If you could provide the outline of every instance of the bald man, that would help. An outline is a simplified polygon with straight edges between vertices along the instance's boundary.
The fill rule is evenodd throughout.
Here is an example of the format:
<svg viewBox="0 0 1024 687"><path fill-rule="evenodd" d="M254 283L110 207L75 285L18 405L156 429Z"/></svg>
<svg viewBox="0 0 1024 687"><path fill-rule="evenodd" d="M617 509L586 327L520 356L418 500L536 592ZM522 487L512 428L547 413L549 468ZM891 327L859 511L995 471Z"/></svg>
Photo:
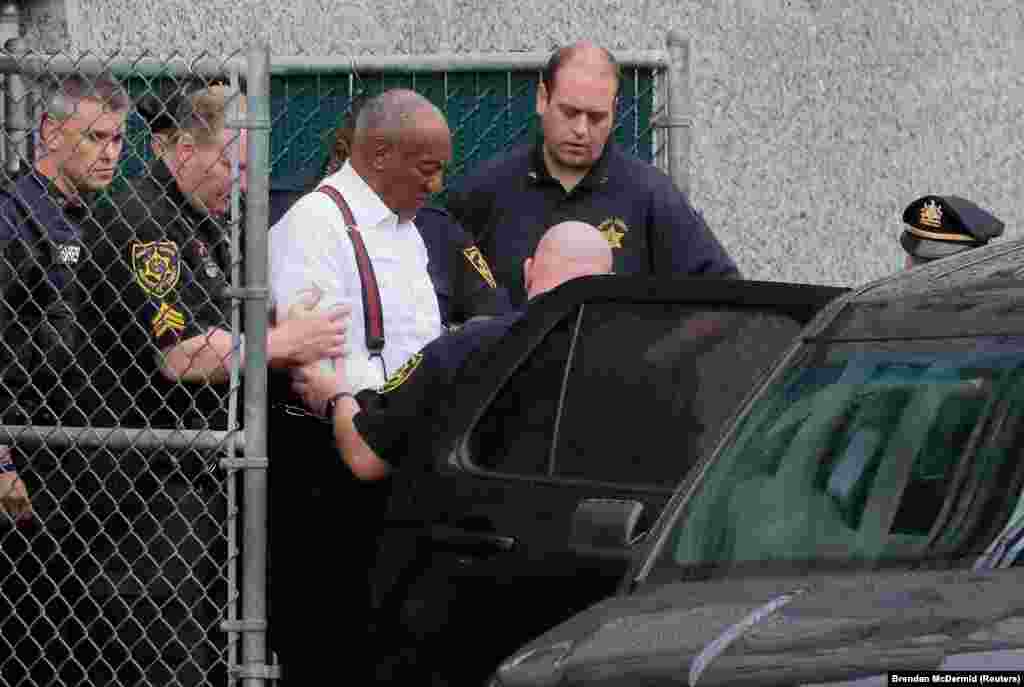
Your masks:
<svg viewBox="0 0 1024 687"><path fill-rule="evenodd" d="M294 373L294 386L309 408L333 421L336 444L342 459L356 477L362 480L380 480L404 460L427 458L424 448L432 444L447 407L456 375L470 355L496 343L524 313L525 308L488 320L471 322L459 331L436 340L419 352L380 389L370 394L360 394L358 401L341 364L333 374L317 366L308 366ZM522 269L529 301L569 280L584 276L610 273L613 260L609 244L595 227L581 222L570 221L551 227L541 239L533 256L525 260Z"/></svg>
<svg viewBox="0 0 1024 687"><path fill-rule="evenodd" d="M447 209L473 236L492 268L497 281L508 289L513 305L519 305L527 293L519 269L524 258L532 253L545 228L565 220L580 220L598 227L612 248L615 273L668 276L700 274L738 276L737 266L686 197L661 170L610 143L621 77L612 53L587 41L554 51L542 75L536 98L536 111L540 119L542 136L536 143L519 146L477 166L448 194Z"/></svg>
<svg viewBox="0 0 1024 687"><path fill-rule="evenodd" d="M347 378L355 390L380 387L395 370L442 331L439 306L427 268L428 252L413 219L432 194L442 189L444 168L451 158L450 134L444 116L432 103L413 91L398 89L385 92L363 104L356 122L350 157L340 170L324 179L316 190L300 199L270 231L270 287L278 319L288 318L313 303L317 309L346 304L351 312L348 333ZM378 287L382 316L383 341L371 341L357 256L362 243ZM349 233L339 198L350 208L360 241Z"/></svg>

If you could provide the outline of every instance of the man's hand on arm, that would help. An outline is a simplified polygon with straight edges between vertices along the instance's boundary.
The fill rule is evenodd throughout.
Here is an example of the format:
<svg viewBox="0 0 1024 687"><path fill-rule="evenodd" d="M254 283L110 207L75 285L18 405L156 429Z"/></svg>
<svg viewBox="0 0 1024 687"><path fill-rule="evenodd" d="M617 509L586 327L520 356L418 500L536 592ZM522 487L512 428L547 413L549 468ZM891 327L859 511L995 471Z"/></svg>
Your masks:
<svg viewBox="0 0 1024 687"><path fill-rule="evenodd" d="M312 412L323 415L330 399L334 398L333 417L326 418L333 423L336 445L343 459L356 477L362 480L371 481L382 479L388 475L391 469L389 464L380 458L361 436L354 424L353 418L360 410L346 378L344 360L340 358L335 360L334 371L329 371L317 363L297 368L292 372L294 389Z"/></svg>
<svg viewBox="0 0 1024 687"><path fill-rule="evenodd" d="M327 312L318 312L306 317L286 320L269 331L267 347L269 367L293 367L343 355L348 314L347 307L340 306ZM229 380L232 340L231 332L218 328L210 328L203 334L186 339L163 351L162 372L171 381L220 383ZM244 358L240 350L240 365L244 365Z"/></svg>

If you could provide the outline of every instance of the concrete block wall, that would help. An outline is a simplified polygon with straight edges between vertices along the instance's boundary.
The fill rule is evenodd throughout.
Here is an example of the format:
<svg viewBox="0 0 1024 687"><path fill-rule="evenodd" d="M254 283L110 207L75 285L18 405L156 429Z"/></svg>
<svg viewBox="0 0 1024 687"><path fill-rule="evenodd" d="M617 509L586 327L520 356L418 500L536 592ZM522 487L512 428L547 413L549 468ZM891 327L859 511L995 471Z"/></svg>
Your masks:
<svg viewBox="0 0 1024 687"><path fill-rule="evenodd" d="M69 46L108 53L111 49L227 53L243 49L254 39L266 40L276 54L311 54L542 51L585 36L619 50L662 48L667 29L679 29L692 40L694 115L691 185L693 199L750 278L851 285L891 273L903 260L897 243L902 207L924 193L956 193L987 207L1007 223L1007 238L1021 237L1024 214L1022 127L1024 116L1021 8L1011 0L909 0L881 3L847 0L578 0L566 2L467 0L223 0L27 0L26 5L64 6Z"/></svg>

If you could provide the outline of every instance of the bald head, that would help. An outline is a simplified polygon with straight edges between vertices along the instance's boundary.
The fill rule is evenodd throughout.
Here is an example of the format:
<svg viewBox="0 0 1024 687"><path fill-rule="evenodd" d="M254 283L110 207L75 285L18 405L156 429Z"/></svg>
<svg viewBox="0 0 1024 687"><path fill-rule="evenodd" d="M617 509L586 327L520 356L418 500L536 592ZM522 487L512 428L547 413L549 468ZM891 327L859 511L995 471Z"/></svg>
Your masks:
<svg viewBox="0 0 1024 687"><path fill-rule="evenodd" d="M584 40L558 49L553 52L542 74L542 81L549 95L554 92L558 75L562 69L570 66L596 77L611 76L615 79L616 91L620 80L620 68L612 53L608 50L589 41Z"/></svg>
<svg viewBox="0 0 1024 687"><path fill-rule="evenodd" d="M544 234L532 257L527 259L524 266L524 276L527 295L530 299L576 277L611 273L613 260L611 249L603 235L591 225L576 221L568 221L553 226Z"/></svg>

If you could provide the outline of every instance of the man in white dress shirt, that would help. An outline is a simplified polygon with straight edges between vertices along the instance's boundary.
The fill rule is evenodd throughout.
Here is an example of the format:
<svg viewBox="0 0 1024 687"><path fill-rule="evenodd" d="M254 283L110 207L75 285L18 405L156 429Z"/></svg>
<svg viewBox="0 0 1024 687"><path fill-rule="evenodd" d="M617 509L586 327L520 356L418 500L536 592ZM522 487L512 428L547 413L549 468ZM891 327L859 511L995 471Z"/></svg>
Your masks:
<svg viewBox="0 0 1024 687"><path fill-rule="evenodd" d="M373 351L367 344L362 284L356 260L356 243L349 237L342 211L329 193L314 191L299 199L269 232L270 285L278 319L301 315L312 304L324 310L342 302L350 307L343 372L352 380L352 392L379 388L414 354L442 333L439 305L427 267L429 255L413 219L432 194L441 190L444 169L451 157L450 132L443 116L429 101L412 91L392 89L362 105L354 132L350 157L341 169L319 183L333 188L349 206L378 285L383 325L384 348ZM300 415L301 400L291 401L280 374L271 384L271 396L276 399L269 423L271 538L271 642L283 661L287 685L316 685L335 667L338 635L346 638L346 679L352 684L374 684L377 663L375 642L366 634L372 618L369 570L376 554L376 527L381 525L388 491L387 481L374 484L359 481L337 457L332 426L316 417ZM337 527L344 555L307 544L309 538L295 535L311 527ZM306 633L311 614L346 624L352 631Z"/></svg>
<svg viewBox="0 0 1024 687"><path fill-rule="evenodd" d="M301 198L270 231L270 284L278 318L284 318L312 292L319 308L328 308L342 302L352 308L346 340L350 351L345 364L356 391L379 387L413 354L442 333L439 307L428 271L426 247L413 221L432 193L441 190L444 170L451 157L450 133L443 115L432 103L411 90L390 90L367 102L361 109L356 125L350 160L338 171L320 182L337 190L349 205L369 257L379 287L385 343L380 356L372 356L366 344L364 306L354 246L348 237L344 217L330 195L316 191Z"/></svg>

